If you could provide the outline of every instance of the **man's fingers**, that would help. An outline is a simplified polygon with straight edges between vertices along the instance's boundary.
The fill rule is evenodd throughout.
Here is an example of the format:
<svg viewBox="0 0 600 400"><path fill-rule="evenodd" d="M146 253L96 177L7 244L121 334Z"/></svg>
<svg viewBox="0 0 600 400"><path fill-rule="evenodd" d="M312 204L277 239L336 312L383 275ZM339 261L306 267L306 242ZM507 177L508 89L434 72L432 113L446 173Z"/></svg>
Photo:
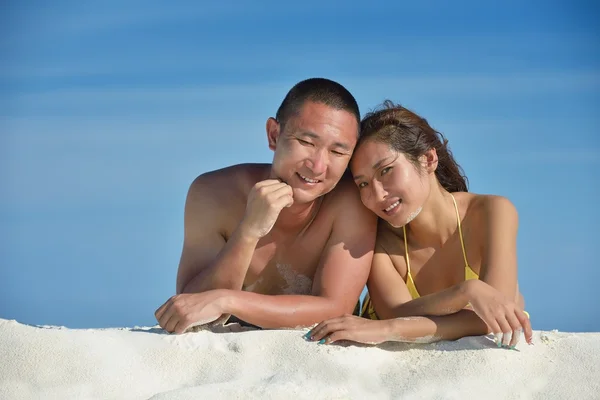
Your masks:
<svg viewBox="0 0 600 400"><path fill-rule="evenodd" d="M158 319L159 324L164 330L166 327L166 325L169 320L173 314L174 310L170 301L169 301L166 306L162 311L161 315Z"/></svg>
<svg viewBox="0 0 600 400"><path fill-rule="evenodd" d="M284 208L284 207L288 207L292 205L293 203L293 196L290 192L290 194L284 193L286 194L283 194L272 203L276 208L280 210Z"/></svg>
<svg viewBox="0 0 600 400"><path fill-rule="evenodd" d="M163 324L161 324L165 330L169 332L173 332L176 325L179 319L179 317L176 312L175 313L174 307L170 307L165 313L162 318Z"/></svg>
<svg viewBox="0 0 600 400"><path fill-rule="evenodd" d="M173 329L173 332L177 334L182 334L191 324L181 319L179 319L175 325Z"/></svg>
<svg viewBox="0 0 600 400"><path fill-rule="evenodd" d="M161 327L166 331L170 333L174 332L173 331L173 327L176 325L177 321L177 317L175 315L171 315L168 319L163 317L163 322L161 323Z"/></svg>
<svg viewBox="0 0 600 400"><path fill-rule="evenodd" d="M259 182L259 183L255 185L255 188L256 192L266 196L274 192L283 188L289 187L289 185L285 183L278 181L273 181L272 183L266 184L259 186L259 184L264 182Z"/></svg>
<svg viewBox="0 0 600 400"><path fill-rule="evenodd" d="M166 310L171 301L172 298L171 298L168 300L159 307L155 312L155 317L157 320L157 321L161 319L162 316Z"/></svg>
<svg viewBox="0 0 600 400"><path fill-rule="evenodd" d="M285 187L278 188L278 189L269 194L270 200L274 202L276 202L280 199L285 198L285 199L289 199L293 198L293 191L291 187L286 185Z"/></svg>
<svg viewBox="0 0 600 400"><path fill-rule="evenodd" d="M254 186L255 189L259 189L265 187L277 185L285 185L285 183L278 179L269 179L257 182Z"/></svg>

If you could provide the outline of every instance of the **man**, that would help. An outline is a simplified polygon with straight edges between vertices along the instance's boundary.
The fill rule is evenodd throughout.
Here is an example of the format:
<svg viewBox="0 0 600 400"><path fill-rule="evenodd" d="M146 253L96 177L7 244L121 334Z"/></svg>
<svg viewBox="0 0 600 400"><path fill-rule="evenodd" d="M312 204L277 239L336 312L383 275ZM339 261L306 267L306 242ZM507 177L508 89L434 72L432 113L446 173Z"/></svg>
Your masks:
<svg viewBox="0 0 600 400"><path fill-rule="evenodd" d="M362 205L355 184L344 174L359 136L360 112L354 97L340 84L326 79L314 78L297 83L285 97L275 117L267 119L266 130L269 146L274 152L273 164L241 164L206 173L196 178L190 187L186 201L184 223L184 244L177 277L177 294L160 307L155 314L160 326L170 332L182 333L192 326L205 324L232 315L249 324L265 328L275 328L307 326L329 318L352 312L368 277L373 253L376 231L376 217Z"/></svg>

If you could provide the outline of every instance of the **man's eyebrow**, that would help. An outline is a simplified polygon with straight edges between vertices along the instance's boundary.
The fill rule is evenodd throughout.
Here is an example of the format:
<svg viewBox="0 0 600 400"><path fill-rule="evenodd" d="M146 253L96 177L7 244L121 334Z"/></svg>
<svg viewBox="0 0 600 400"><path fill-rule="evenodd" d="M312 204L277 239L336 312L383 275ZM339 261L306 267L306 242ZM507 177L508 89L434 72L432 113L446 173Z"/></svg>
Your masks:
<svg viewBox="0 0 600 400"><path fill-rule="evenodd" d="M298 136L305 137L309 137L313 139L317 140L321 139L319 135L313 132L309 131L304 131L297 133ZM349 145L341 142L334 142L333 145L335 147L340 148L346 151L350 151L351 149Z"/></svg>
<svg viewBox="0 0 600 400"><path fill-rule="evenodd" d="M379 168L380 168L381 165L385 163L392 158L391 155L390 157L386 157L382 159L381 159L372 166L372 169L375 170ZM354 178L352 179L357 180L364 177L363 176L363 175L357 175L352 177Z"/></svg>

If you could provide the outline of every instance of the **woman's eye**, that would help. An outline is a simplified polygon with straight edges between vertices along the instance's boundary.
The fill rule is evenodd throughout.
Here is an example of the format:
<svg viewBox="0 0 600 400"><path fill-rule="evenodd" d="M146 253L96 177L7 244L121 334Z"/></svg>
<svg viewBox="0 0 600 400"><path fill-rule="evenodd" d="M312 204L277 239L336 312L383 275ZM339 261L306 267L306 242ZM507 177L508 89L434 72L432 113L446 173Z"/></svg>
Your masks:
<svg viewBox="0 0 600 400"><path fill-rule="evenodd" d="M366 182L362 182L358 184L358 188L360 189L366 187L367 183Z"/></svg>
<svg viewBox="0 0 600 400"><path fill-rule="evenodd" d="M393 168L391 167L387 167L383 169L382 168L381 175L387 174L386 173L388 172Z"/></svg>

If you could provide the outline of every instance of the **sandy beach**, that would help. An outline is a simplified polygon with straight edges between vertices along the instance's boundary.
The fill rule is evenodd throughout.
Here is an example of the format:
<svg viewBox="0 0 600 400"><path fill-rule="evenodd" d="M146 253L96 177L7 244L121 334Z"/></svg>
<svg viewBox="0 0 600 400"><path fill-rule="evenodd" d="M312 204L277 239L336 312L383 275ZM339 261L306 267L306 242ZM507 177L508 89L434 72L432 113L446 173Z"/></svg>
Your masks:
<svg viewBox="0 0 600 400"><path fill-rule="evenodd" d="M171 335L156 327L144 327L105 329L70 329L62 327L31 326L0 318L0 398L5 399L356 399L591 399L600 397L600 333L570 333L534 331L534 346L521 342L514 351L496 348L490 337L471 337L452 342L429 344L388 343L378 346L357 346L321 345L305 341L302 336L307 330L249 330L233 324L210 331Z"/></svg>

